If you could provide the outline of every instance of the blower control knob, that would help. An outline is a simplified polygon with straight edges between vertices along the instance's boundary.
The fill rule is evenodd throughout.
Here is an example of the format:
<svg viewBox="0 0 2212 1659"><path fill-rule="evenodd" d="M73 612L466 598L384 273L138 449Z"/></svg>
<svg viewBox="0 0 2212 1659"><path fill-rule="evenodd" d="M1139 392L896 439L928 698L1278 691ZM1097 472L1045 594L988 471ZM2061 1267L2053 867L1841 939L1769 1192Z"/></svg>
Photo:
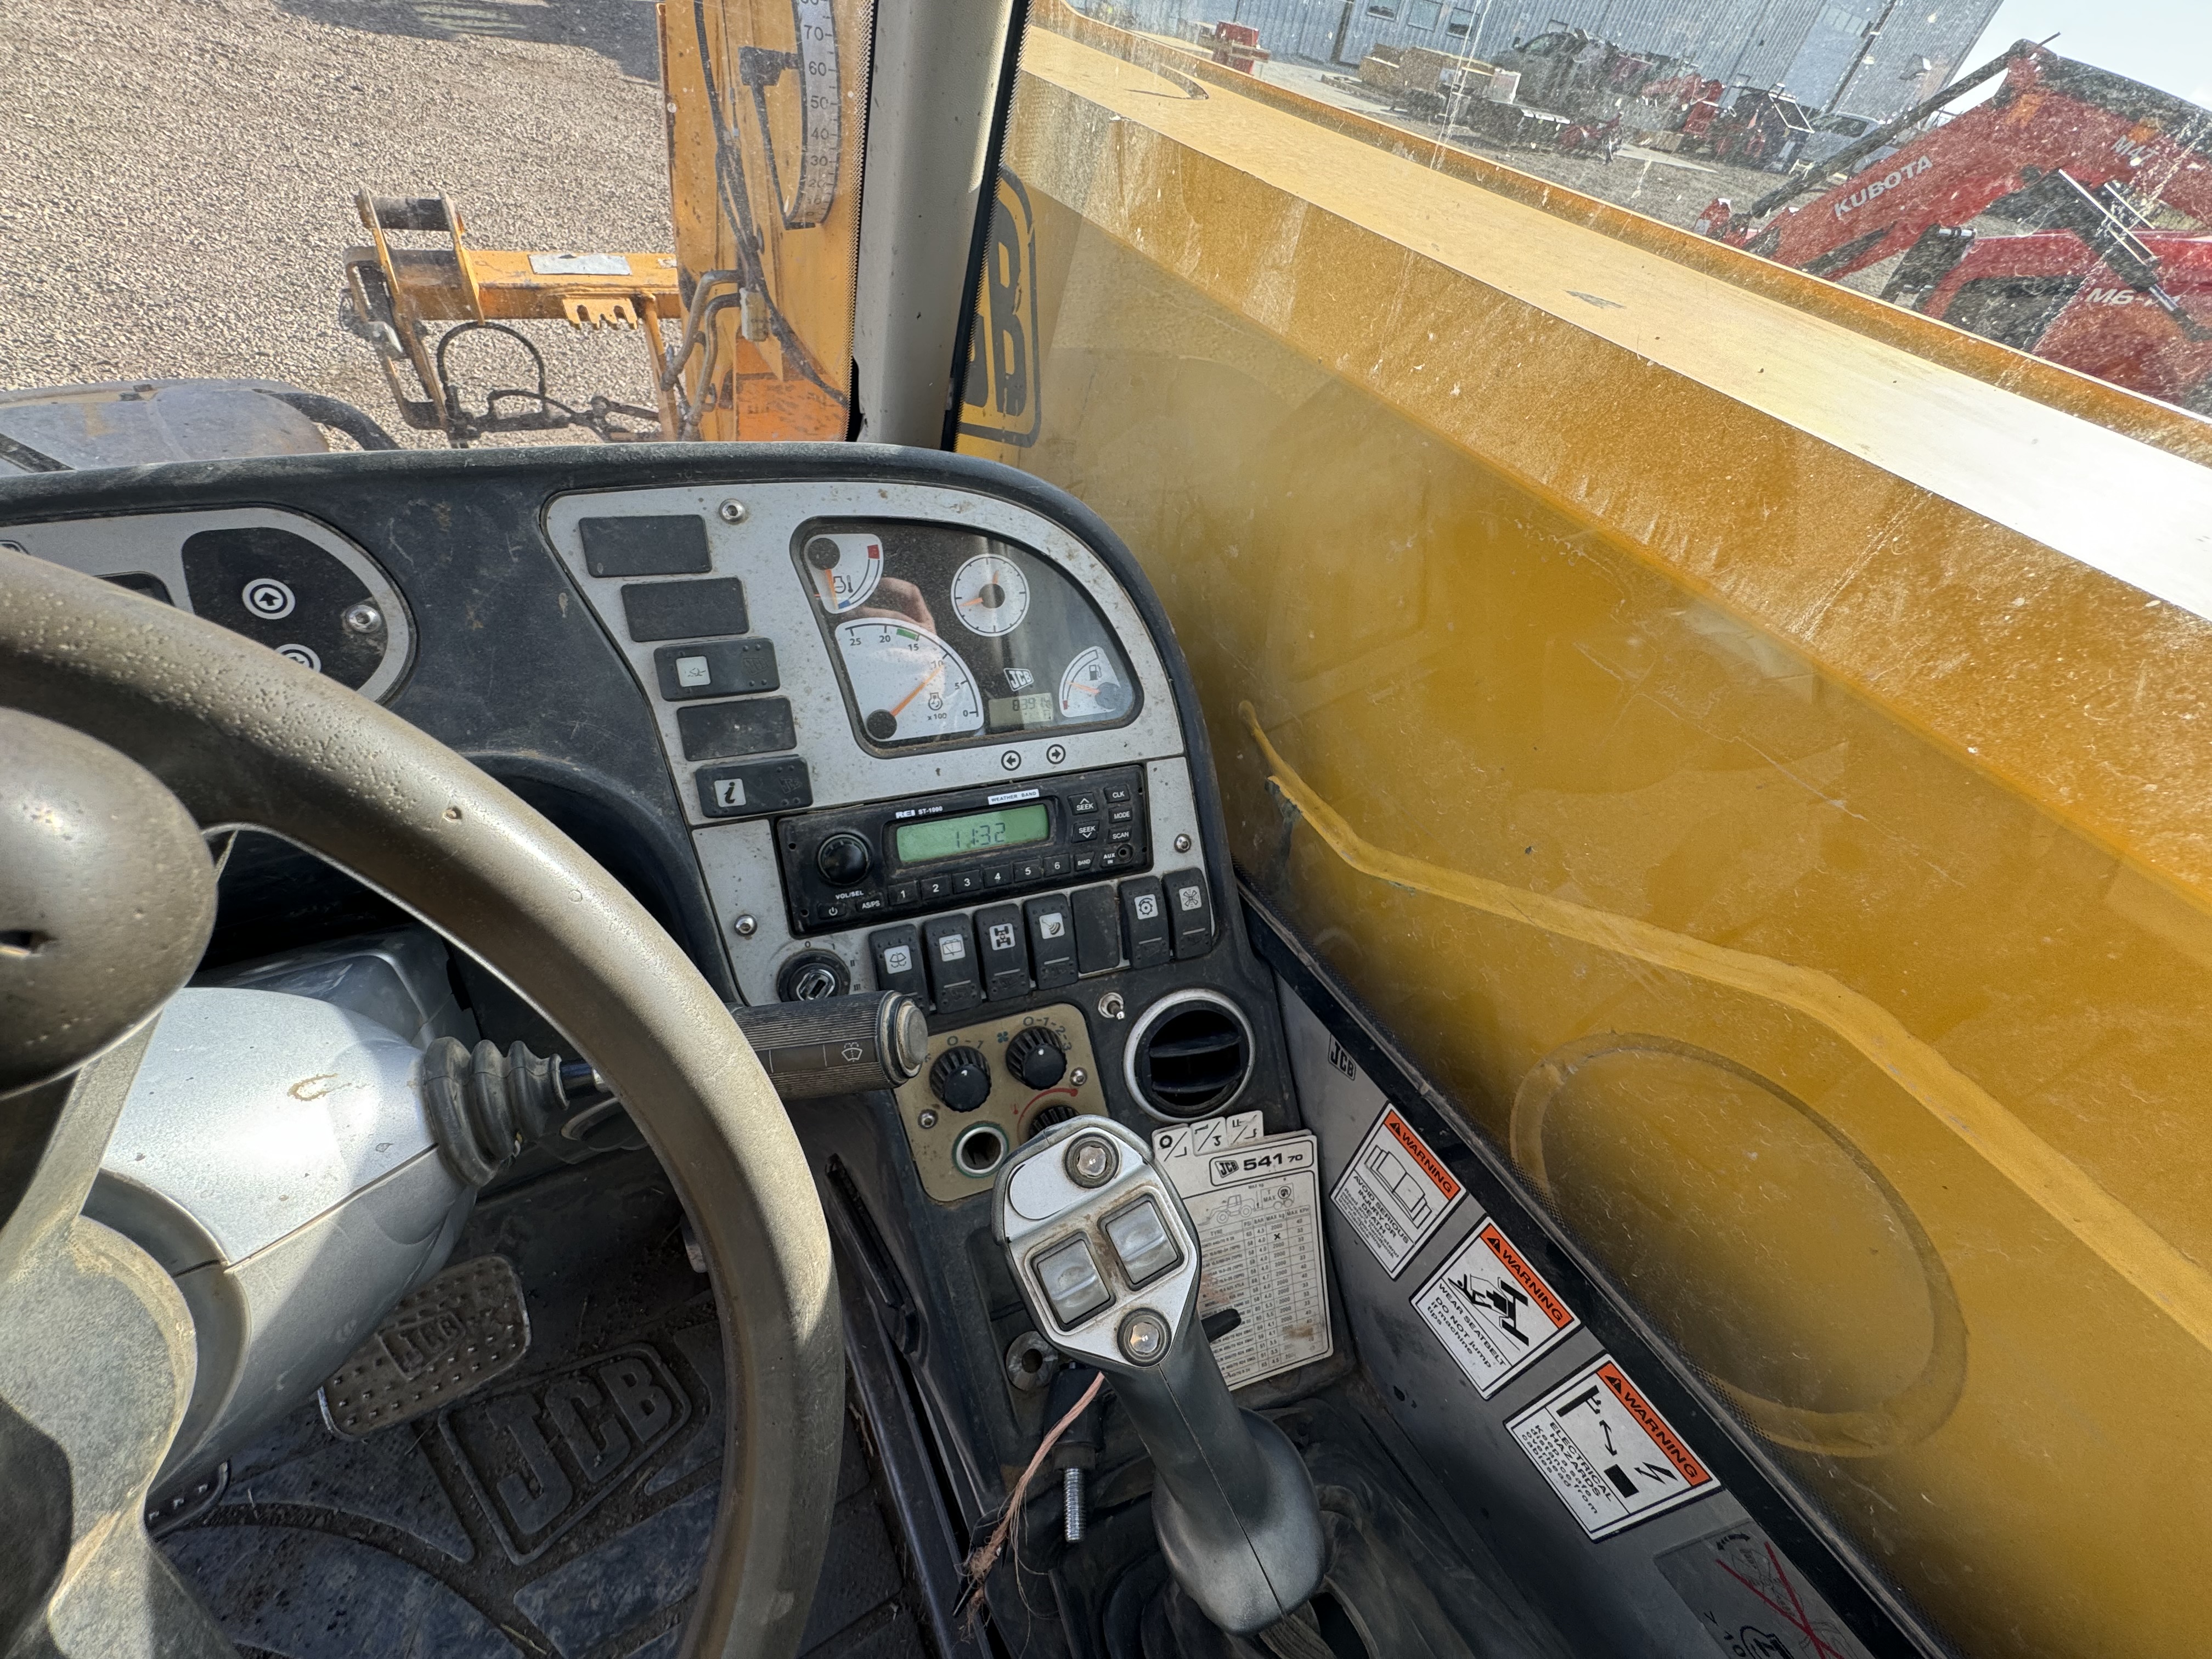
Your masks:
<svg viewBox="0 0 2212 1659"><path fill-rule="evenodd" d="M975 1110L988 1100L993 1083L985 1057L975 1048L961 1046L948 1049L932 1066L927 1081L932 1093L950 1109L963 1113Z"/></svg>
<svg viewBox="0 0 2212 1659"><path fill-rule="evenodd" d="M1005 1056L1007 1069L1013 1077L1032 1091L1049 1088L1061 1080L1066 1071L1066 1055L1055 1035L1047 1029L1031 1026L1022 1030L1011 1040Z"/></svg>

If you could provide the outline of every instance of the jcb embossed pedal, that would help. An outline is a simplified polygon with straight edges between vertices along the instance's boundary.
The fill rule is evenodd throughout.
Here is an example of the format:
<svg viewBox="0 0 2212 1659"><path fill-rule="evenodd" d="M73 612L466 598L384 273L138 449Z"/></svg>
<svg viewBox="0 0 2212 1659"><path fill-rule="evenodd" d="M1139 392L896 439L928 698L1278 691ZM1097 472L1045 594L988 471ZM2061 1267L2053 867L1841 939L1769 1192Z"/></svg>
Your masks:
<svg viewBox="0 0 2212 1659"><path fill-rule="evenodd" d="M528 1352L530 1330L521 1285L510 1262L491 1254L454 1265L404 1297L366 1341L325 1382L318 1394L326 1426L340 1437L356 1438L433 1412L507 1372Z"/></svg>

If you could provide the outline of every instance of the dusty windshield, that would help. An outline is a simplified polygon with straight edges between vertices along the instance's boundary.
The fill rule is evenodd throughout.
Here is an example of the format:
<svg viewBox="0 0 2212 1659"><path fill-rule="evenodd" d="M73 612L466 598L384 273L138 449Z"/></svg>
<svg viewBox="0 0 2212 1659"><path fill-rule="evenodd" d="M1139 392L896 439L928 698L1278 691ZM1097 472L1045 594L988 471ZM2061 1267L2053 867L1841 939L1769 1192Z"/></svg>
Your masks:
<svg viewBox="0 0 2212 1659"><path fill-rule="evenodd" d="M232 0L228 4L11 7L0 65L0 125L15 161L0 191L0 465L13 470L289 449L688 437L843 437L848 424L851 287L869 13L865 0Z"/></svg>

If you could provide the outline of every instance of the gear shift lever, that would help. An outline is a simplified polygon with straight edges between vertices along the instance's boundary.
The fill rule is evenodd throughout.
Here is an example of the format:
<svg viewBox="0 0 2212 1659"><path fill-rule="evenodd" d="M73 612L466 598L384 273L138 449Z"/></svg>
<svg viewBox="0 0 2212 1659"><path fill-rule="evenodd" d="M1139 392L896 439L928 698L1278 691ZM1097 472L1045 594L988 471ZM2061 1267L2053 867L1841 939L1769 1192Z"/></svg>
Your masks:
<svg viewBox="0 0 2212 1659"><path fill-rule="evenodd" d="M1200 1255L1196 1235L1178 1195L1152 1164L1144 1139L1110 1120L1091 1115L1058 1126L1025 1144L1003 1170L997 1185L994 1222L1038 1327L1069 1358L1106 1371L1154 1462L1153 1518L1162 1553L1186 1594L1222 1630L1249 1635L1291 1613L1320 1585L1326 1553L1313 1483L1291 1443L1273 1424L1235 1407L1195 1313Z"/></svg>

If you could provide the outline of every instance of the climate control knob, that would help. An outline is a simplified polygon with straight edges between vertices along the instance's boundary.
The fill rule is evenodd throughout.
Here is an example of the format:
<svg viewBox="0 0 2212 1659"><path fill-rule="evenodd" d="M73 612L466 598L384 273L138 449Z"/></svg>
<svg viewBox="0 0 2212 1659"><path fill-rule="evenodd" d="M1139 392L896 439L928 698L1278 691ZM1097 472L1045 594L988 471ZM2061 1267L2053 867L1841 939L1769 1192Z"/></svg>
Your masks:
<svg viewBox="0 0 2212 1659"><path fill-rule="evenodd" d="M872 865L872 851L866 839L852 832L840 831L827 837L817 848L815 862L821 875L836 887L848 887L864 878Z"/></svg>
<svg viewBox="0 0 2212 1659"><path fill-rule="evenodd" d="M1032 1026L1021 1030L1010 1041L1004 1058L1008 1070L1014 1078L1032 1090L1045 1090L1060 1082L1067 1070L1066 1055L1056 1036L1048 1029Z"/></svg>
<svg viewBox="0 0 2212 1659"><path fill-rule="evenodd" d="M986 1057L975 1048L961 1046L946 1050L930 1069L927 1084L933 1094L950 1109L963 1113L975 1110L986 1103L994 1086Z"/></svg>

